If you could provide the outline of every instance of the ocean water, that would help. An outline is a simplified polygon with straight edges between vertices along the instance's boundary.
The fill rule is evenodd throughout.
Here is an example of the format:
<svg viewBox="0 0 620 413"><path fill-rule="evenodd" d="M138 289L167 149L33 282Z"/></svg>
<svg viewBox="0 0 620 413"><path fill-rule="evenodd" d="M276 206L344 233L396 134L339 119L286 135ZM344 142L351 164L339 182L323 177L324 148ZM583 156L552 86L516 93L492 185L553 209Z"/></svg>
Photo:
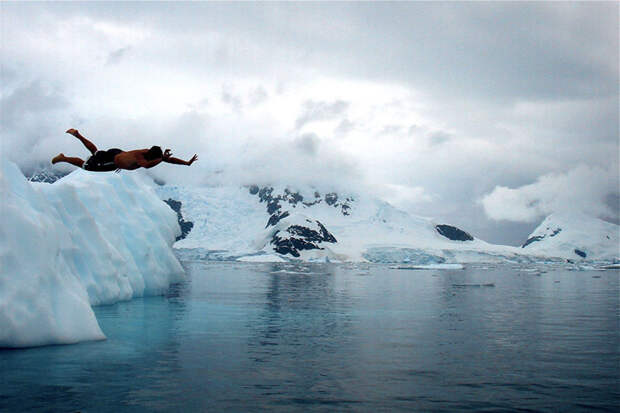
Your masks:
<svg viewBox="0 0 620 413"><path fill-rule="evenodd" d="M443 271L398 270L379 265L213 263L196 261L184 263L189 276L186 282L175 285L166 296L145 298L94 308L107 341L17 350L0 350L0 411L120 412L125 411L513 411L616 411L620 405L619 271L571 271L560 269L543 272L506 266Z"/></svg>

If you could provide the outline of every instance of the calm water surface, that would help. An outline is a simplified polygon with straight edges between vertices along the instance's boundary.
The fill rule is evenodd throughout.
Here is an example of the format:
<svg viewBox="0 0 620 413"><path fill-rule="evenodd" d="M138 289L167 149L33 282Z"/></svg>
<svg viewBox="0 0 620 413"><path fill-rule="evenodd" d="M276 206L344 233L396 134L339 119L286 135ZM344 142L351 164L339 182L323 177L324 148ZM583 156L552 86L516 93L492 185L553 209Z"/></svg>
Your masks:
<svg viewBox="0 0 620 413"><path fill-rule="evenodd" d="M185 262L189 277L163 297L153 297L94 308L108 341L0 352L0 410L5 411L256 411L260 410L347 411L594 411L617 411L620 401L619 272L553 270L542 274L507 267L445 271L411 271L372 266L211 263Z"/></svg>

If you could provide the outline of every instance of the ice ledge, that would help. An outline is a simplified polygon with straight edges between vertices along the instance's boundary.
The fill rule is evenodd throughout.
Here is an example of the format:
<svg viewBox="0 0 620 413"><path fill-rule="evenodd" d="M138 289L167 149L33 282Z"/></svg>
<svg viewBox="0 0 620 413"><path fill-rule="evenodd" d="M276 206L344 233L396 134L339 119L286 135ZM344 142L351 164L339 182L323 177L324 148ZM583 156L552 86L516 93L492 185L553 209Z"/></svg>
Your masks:
<svg viewBox="0 0 620 413"><path fill-rule="evenodd" d="M138 296L163 293L172 282L182 279L183 269L172 251L172 245L180 231L174 212L156 196L153 190L136 174L96 174L78 170L53 184L29 183L14 163L0 158L0 289L0 347L25 347L52 344L62 344L104 338L90 305L108 304Z"/></svg>

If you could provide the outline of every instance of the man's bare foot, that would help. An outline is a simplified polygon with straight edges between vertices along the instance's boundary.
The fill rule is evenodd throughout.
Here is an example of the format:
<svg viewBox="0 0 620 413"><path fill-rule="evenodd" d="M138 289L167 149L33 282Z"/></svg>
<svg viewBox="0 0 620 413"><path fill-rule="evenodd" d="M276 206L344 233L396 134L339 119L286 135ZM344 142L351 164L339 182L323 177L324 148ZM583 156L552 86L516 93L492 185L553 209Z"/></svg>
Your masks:
<svg viewBox="0 0 620 413"><path fill-rule="evenodd" d="M65 132L67 133L77 137L78 133L79 133L77 129L72 128L70 129L69 129Z"/></svg>
<svg viewBox="0 0 620 413"><path fill-rule="evenodd" d="M61 161L65 158L65 155L62 153L61 153L53 158L52 157L51 163L53 164L57 163Z"/></svg>

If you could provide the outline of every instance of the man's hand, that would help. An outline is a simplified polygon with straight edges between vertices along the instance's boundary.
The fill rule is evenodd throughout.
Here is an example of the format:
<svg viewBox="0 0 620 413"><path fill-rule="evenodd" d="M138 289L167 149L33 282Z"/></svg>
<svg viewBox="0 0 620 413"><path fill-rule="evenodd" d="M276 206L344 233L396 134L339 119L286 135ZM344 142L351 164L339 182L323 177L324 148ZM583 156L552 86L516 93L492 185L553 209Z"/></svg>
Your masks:
<svg viewBox="0 0 620 413"><path fill-rule="evenodd" d="M189 166L198 159L197 154L193 154L195 155L188 161L188 166Z"/></svg>
<svg viewBox="0 0 620 413"><path fill-rule="evenodd" d="M66 131L66 133L70 134L74 136L77 136L79 133L77 129L71 128Z"/></svg>
<svg viewBox="0 0 620 413"><path fill-rule="evenodd" d="M170 149L165 149L165 150L162 157L164 158L162 159L166 159L172 156L172 153Z"/></svg>

